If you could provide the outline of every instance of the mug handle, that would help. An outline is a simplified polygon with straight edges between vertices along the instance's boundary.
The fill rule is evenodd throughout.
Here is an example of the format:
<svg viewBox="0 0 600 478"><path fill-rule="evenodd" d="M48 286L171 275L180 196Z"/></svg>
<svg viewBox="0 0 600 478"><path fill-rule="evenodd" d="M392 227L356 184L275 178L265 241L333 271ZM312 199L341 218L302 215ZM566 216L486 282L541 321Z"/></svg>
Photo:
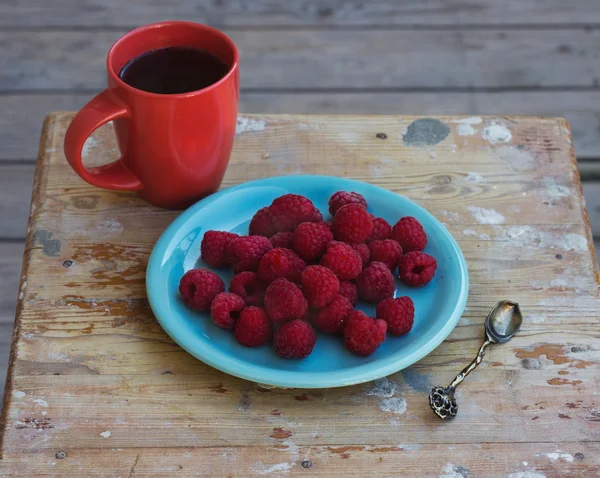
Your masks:
<svg viewBox="0 0 600 478"><path fill-rule="evenodd" d="M126 166L122 158L108 164L97 167L89 168L85 167L82 160L82 152L85 141L95 130L104 124L116 119L130 117L131 113L127 107L107 89L96 96L78 112L67 129L64 142L64 151L68 162L78 175L87 182L98 187L111 190L136 191L142 189L142 183Z"/></svg>

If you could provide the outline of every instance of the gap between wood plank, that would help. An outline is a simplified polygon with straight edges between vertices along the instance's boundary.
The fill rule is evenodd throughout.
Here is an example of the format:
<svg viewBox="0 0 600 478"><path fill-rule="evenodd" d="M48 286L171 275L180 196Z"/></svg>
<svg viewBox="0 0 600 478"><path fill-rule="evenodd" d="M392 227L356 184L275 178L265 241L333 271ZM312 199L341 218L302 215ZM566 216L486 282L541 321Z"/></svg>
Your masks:
<svg viewBox="0 0 600 478"><path fill-rule="evenodd" d="M524 31L531 30L535 31L578 30L590 31L600 29L600 23L592 22L588 23L557 23L535 24L528 23L520 24L480 24L476 23L470 24L441 24L437 25L416 23L404 25L382 24L332 25L325 24L321 25L302 25L286 24L276 25L262 24L252 25L232 25L211 23L210 26L217 29L225 29L231 31L292 31L296 32L303 31L408 31L486 31L492 29L498 29L514 31ZM39 26L22 28L17 26L0 26L0 32L70 32L120 32L124 30L132 30L141 26L136 24L118 26L109 24L101 25L96 24L89 26L74 25L54 26Z"/></svg>
<svg viewBox="0 0 600 478"><path fill-rule="evenodd" d="M247 94L276 95L283 94L305 95L318 94L346 94L350 95L371 94L393 94L436 93L440 94L449 93L518 93L537 92L541 93L558 92L600 92L600 86L512 86L498 87L372 87L358 87L354 88L338 87L328 87L322 88L316 87L304 88L294 87L290 88L280 87L240 87L240 94ZM0 89L0 97L17 95L22 96L82 95L82 94L94 96L102 90L95 88L81 88L55 89L45 88L43 89Z"/></svg>

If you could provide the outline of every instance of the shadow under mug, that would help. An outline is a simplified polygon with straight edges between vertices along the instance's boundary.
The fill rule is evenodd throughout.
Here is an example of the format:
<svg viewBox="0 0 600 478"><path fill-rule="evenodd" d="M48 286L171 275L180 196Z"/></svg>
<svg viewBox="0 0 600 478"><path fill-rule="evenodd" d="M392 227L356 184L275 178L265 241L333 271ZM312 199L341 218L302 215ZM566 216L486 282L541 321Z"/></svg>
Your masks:
<svg viewBox="0 0 600 478"><path fill-rule="evenodd" d="M239 94L239 59L236 46L225 34L213 28L200 24L173 21L152 24L138 28L121 37L111 48L107 57L108 88L94 98L77 113L66 132L64 150L68 162L79 176L92 185L111 190L137 191L140 196L154 205L167 208L184 208L218 189L225 173L235 137ZM198 48L207 51L218 58L230 68L225 76L215 83L203 89L179 94L156 94L134 88L119 78L119 73L128 62L146 52L171 46ZM95 129L112 120L122 158L106 165L88 168L82 162L82 152L85 141Z"/></svg>

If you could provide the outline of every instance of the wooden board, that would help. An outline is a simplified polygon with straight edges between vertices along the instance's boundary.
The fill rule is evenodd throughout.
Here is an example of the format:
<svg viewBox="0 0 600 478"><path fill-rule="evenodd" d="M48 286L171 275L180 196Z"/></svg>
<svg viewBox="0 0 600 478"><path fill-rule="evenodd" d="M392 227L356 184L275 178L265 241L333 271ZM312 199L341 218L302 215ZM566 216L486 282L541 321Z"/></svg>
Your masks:
<svg viewBox="0 0 600 478"><path fill-rule="evenodd" d="M597 107L600 103L600 92L575 92L571 91L553 92L530 91L524 92L472 93L462 92L396 93L381 92L365 93L338 93L332 92L310 93L242 93L240 100L240 111L247 113L259 112L301 114L392 114L433 115L437 114L474 115L525 115L566 117L571 127L578 158L600 158L600 117L597 113ZM0 117L0 162L17 158L36 159L39 146L31 139L39 136L44 115L53 110L77 110L93 97L93 93L79 94L50 94L0 95L0 110L6 113ZM55 146L57 153L63 146L59 144Z"/></svg>
<svg viewBox="0 0 600 478"><path fill-rule="evenodd" d="M421 362L380 382L329 390L268 389L223 374L192 358L169 339L151 314L144 290L144 269L153 244L177 213L153 208L131 194L98 190L80 181L67 166L59 149L72 114L55 114L46 121L34 190L34 217L28 237L17 319L18 335L14 345L3 413L2 473L27 475L165 476L193 474L223 476L303 474L365 476L401 474L408 476L588 476L600 467L597 426L600 408L596 396L600 360L596 261L568 126L560 119L487 117L479 123L471 118L440 117L450 134L438 144L425 134L422 146L410 145L417 117L249 115L237 138L224 186L276 174L322 173L366 180L417 200L445 223L461 245L469 266L471 285L467 310L448 339ZM446 384L470 360L482 341L482 323L491 304L506 298L520 301L526 319L520 332L509 344L493 347L480 368L459 389L460 414L452 424L439 421L428 408L427 393L433 384ZM109 127L96 131L88 157L101 163L114 154L114 141ZM511 133L511 141L500 141L504 128ZM384 141L375 137L380 131L389 135Z"/></svg>
<svg viewBox="0 0 600 478"><path fill-rule="evenodd" d="M240 83L243 89L271 90L378 89L408 90L412 89L586 87L597 88L600 76L600 62L591 61L600 49L600 30L503 30L493 29L466 31L442 30L293 30L224 30L240 48ZM83 89L99 90L105 87L105 56L110 47L125 31L77 31L10 32L0 32L0 42L11 45L0 61L0 91L16 91L42 89L65 91Z"/></svg>
<svg viewBox="0 0 600 478"><path fill-rule="evenodd" d="M600 15L595 0L574 0L570 2L559 0L508 0L500 2L492 0L433 0L426 2L400 2L393 0L374 0L366 3L362 0L329 0L325 3L307 0L280 2L257 0L170 2L152 0L144 2L121 2L117 0L105 0L101 2L90 0L56 0L52 2L32 2L0 3L0 26L12 28L60 26L134 26L169 19L178 19L218 25L245 26L291 26L316 25L357 26L362 25L399 26L438 25L454 27L458 25L587 25L600 23Z"/></svg>

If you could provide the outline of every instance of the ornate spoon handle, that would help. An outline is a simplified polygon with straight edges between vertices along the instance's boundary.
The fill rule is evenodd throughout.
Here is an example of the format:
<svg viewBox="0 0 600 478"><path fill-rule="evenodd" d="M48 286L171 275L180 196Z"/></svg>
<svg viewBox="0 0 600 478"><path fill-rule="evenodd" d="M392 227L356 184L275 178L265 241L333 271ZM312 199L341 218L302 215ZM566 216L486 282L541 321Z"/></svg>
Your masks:
<svg viewBox="0 0 600 478"><path fill-rule="evenodd" d="M448 388L454 391L459 384L465 379L467 375L473 371L482 361L486 351L487 347L493 343L489 340L486 340L482 345L479 350L475 359L458 374L449 386Z"/></svg>
<svg viewBox="0 0 600 478"><path fill-rule="evenodd" d="M458 409L454 394L456 388L465 378L471 372L481 363L486 351L487 347L493 343L488 337L480 348L475 359L459 373L447 388L439 387L434 387L429 396L430 405L435 414L442 419L452 419L456 416Z"/></svg>

